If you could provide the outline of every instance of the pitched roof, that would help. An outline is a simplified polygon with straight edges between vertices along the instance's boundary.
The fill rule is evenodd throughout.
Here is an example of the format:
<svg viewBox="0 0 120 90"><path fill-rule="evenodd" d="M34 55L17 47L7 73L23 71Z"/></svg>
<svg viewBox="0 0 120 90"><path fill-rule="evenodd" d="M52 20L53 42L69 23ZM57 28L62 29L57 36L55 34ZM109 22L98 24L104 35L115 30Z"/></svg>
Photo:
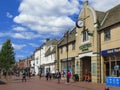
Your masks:
<svg viewBox="0 0 120 90"><path fill-rule="evenodd" d="M76 28L75 27L72 31L68 32L68 43L75 41ZM58 47L59 45L59 47L67 44L67 32L66 32L59 42Z"/></svg>
<svg viewBox="0 0 120 90"><path fill-rule="evenodd" d="M100 24L104 18L105 14L105 12L97 11L96 10L97 19Z"/></svg>
<svg viewBox="0 0 120 90"><path fill-rule="evenodd" d="M48 47L50 48L46 51L45 56L47 56L56 52L56 48L55 45L51 51L51 47Z"/></svg>
<svg viewBox="0 0 120 90"><path fill-rule="evenodd" d="M120 22L120 4L116 6L106 12L106 16L104 17L105 19L102 26L101 25L101 29L103 29L112 25L116 24Z"/></svg>
<svg viewBox="0 0 120 90"><path fill-rule="evenodd" d="M45 45L49 46L50 45L55 45L59 42L58 41L57 39L52 39L54 40L50 40L45 43Z"/></svg>

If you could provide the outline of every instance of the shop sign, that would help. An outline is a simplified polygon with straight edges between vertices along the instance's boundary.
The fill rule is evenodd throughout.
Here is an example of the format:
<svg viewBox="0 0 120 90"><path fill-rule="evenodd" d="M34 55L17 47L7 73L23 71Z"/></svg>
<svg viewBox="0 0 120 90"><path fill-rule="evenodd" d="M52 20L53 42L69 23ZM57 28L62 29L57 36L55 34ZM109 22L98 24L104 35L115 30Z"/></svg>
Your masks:
<svg viewBox="0 0 120 90"><path fill-rule="evenodd" d="M92 43L86 43L88 44L81 45L79 48L80 50L85 51L89 50L89 47L93 46L90 44Z"/></svg>
<svg viewBox="0 0 120 90"><path fill-rule="evenodd" d="M106 50L104 50L100 53L102 53L102 55L113 54L120 54L120 47L118 48L114 48Z"/></svg>

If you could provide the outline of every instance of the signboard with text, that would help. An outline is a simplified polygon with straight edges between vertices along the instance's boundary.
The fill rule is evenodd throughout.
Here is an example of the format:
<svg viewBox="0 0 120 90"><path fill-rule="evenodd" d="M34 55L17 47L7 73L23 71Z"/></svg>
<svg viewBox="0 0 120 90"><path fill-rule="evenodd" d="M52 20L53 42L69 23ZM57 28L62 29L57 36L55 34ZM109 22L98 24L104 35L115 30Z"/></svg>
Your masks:
<svg viewBox="0 0 120 90"><path fill-rule="evenodd" d="M113 54L120 54L120 47L118 48L114 48L106 50L101 51L101 53L104 57L104 55Z"/></svg>

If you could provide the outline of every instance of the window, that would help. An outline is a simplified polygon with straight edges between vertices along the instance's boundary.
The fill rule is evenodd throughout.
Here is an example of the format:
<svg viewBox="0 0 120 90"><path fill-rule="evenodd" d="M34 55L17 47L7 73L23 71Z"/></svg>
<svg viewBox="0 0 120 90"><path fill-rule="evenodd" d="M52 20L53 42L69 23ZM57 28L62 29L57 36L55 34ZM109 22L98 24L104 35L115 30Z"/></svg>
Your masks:
<svg viewBox="0 0 120 90"><path fill-rule="evenodd" d="M73 42L72 45L72 50L75 50L75 42Z"/></svg>
<svg viewBox="0 0 120 90"><path fill-rule="evenodd" d="M82 32L82 36L83 34L82 38L82 42L84 42L88 41L88 31L86 30Z"/></svg>
<svg viewBox="0 0 120 90"><path fill-rule="evenodd" d="M66 48L66 52L69 51L69 45L67 45ZM68 49L68 50L67 51L67 49Z"/></svg>
<svg viewBox="0 0 120 90"><path fill-rule="evenodd" d="M104 39L105 41L110 40L111 36L110 38L110 28L109 30L105 30L104 33Z"/></svg>

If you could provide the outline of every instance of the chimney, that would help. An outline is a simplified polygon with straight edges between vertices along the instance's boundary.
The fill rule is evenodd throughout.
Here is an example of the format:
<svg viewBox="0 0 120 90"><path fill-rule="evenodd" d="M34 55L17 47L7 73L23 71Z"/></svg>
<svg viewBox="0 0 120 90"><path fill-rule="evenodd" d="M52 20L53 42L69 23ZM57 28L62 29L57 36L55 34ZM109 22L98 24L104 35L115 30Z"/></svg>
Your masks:
<svg viewBox="0 0 120 90"><path fill-rule="evenodd" d="M46 38L46 42L47 42L51 39L48 38Z"/></svg>

